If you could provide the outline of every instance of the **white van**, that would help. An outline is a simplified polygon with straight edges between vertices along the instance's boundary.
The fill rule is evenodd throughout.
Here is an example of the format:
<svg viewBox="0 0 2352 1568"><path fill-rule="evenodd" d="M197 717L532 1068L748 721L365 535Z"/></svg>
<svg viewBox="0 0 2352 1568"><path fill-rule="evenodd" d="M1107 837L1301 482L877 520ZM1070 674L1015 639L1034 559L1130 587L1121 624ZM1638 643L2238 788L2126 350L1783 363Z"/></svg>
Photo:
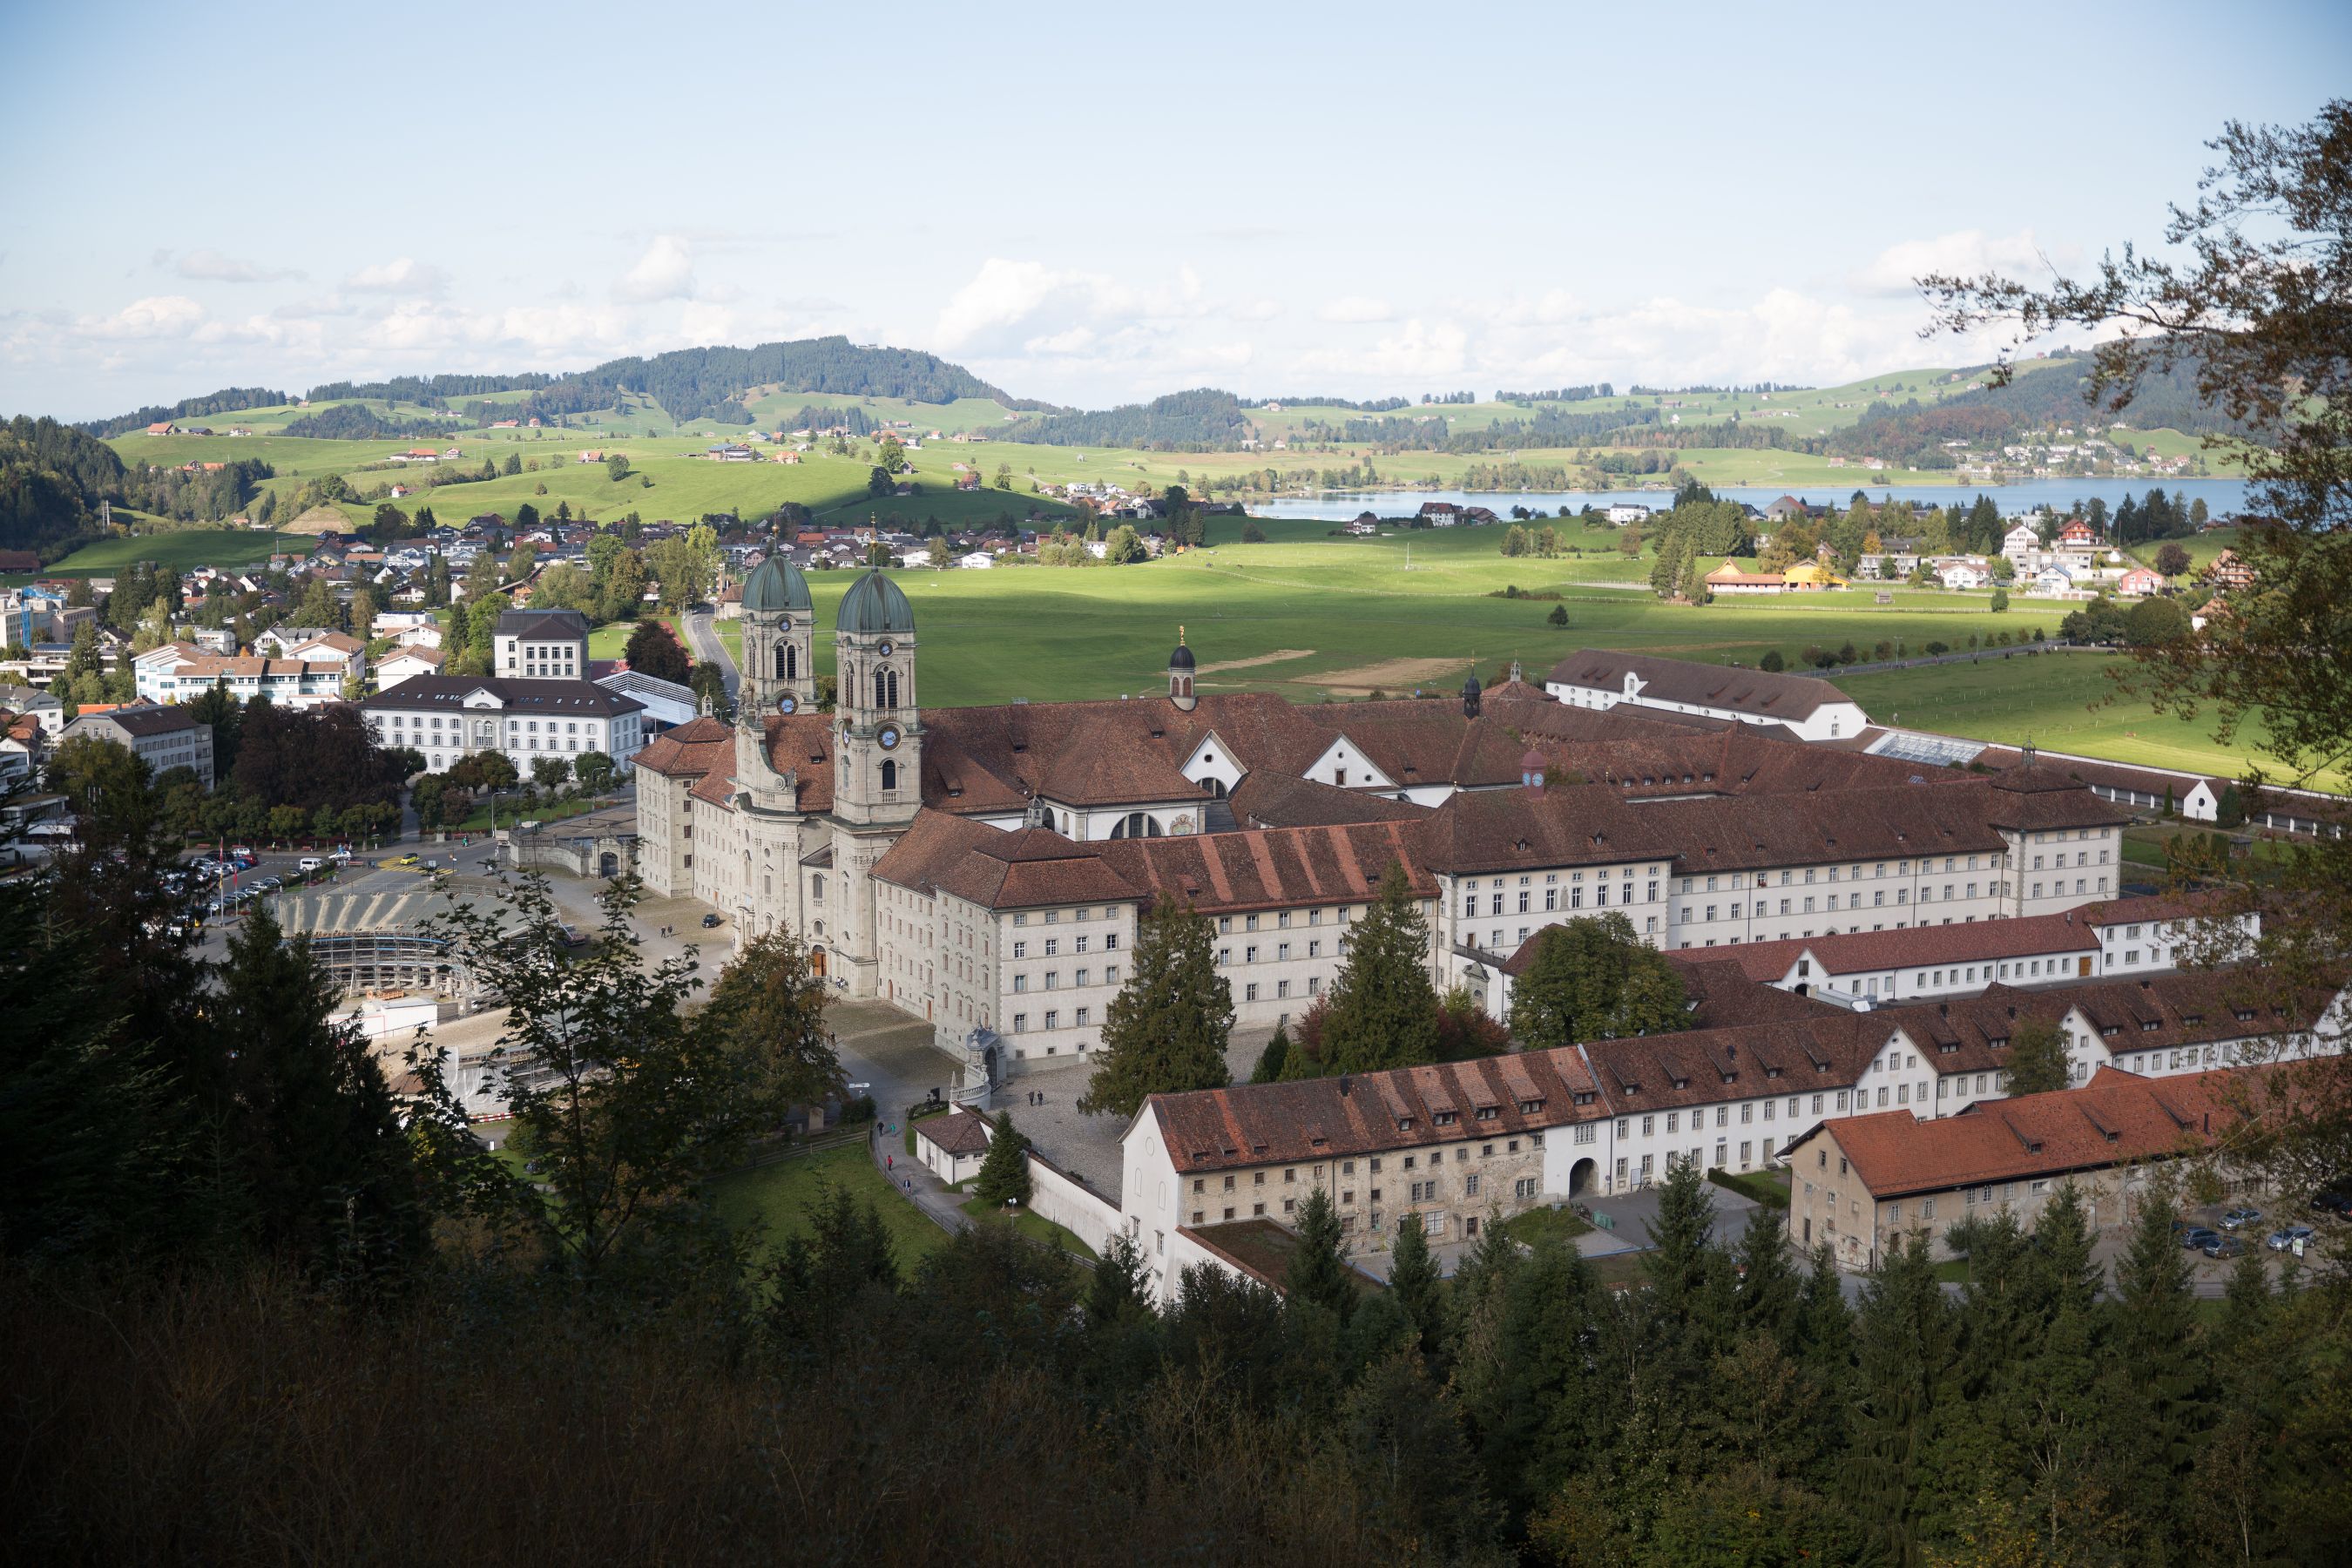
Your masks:
<svg viewBox="0 0 2352 1568"><path fill-rule="evenodd" d="M301 858L298 864L299 870L306 874L317 871L324 866L325 862L321 858L314 856Z"/></svg>

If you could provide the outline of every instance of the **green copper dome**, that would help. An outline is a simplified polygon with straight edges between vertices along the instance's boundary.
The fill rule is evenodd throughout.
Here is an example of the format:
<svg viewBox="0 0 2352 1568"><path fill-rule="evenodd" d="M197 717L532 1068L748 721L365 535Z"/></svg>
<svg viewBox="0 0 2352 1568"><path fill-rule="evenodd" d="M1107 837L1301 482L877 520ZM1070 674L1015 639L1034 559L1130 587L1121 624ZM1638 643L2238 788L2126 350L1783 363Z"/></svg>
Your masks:
<svg viewBox="0 0 2352 1568"><path fill-rule="evenodd" d="M747 612L800 611L814 608L809 586L803 574L780 553L765 559L747 580L742 590L741 608Z"/></svg>
<svg viewBox="0 0 2352 1568"><path fill-rule="evenodd" d="M869 569L855 582L841 602L835 629L854 634L913 633L915 628L910 605L902 591L877 569Z"/></svg>

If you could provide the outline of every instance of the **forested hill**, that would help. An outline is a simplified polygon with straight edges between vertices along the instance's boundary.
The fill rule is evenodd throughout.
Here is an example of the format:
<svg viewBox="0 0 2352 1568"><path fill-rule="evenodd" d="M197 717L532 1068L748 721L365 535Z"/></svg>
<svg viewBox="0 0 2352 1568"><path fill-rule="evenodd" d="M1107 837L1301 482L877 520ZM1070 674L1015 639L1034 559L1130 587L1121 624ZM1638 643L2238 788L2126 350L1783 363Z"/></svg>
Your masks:
<svg viewBox="0 0 2352 1568"><path fill-rule="evenodd" d="M33 550L47 561L68 553L75 543L95 531L100 502L110 502L179 521L215 523L242 509L274 471L267 462L247 459L208 466L125 465L111 447L82 429L47 417L19 416L0 425L0 548Z"/></svg>
<svg viewBox="0 0 2352 1568"><path fill-rule="evenodd" d="M288 437L330 439L373 439L440 436L451 426L447 420L433 418L403 418L381 413L362 403L345 403L329 406L289 423L281 433Z"/></svg>
<svg viewBox="0 0 2352 1568"><path fill-rule="evenodd" d="M522 403L498 405L495 416L551 417L614 406L624 391L653 398L676 419L746 426L753 421L740 396L754 386L842 396L884 396L939 405L963 398L991 399L1014 409L1043 409L1051 405L1013 397L954 363L920 351L854 345L842 336L761 344L751 348L713 347L679 350L648 358L623 358L552 381Z"/></svg>
<svg viewBox="0 0 2352 1568"><path fill-rule="evenodd" d="M173 405L147 406L113 418L81 423L77 428L98 437L108 437L144 428L148 425L281 405L289 401L287 393L262 387L229 387L204 396L184 399Z"/></svg>
<svg viewBox="0 0 2352 1568"><path fill-rule="evenodd" d="M95 499L120 497L124 485L125 469L114 449L79 429L48 419L20 416L0 425L0 547L46 552L89 531Z"/></svg>
<svg viewBox="0 0 2352 1568"><path fill-rule="evenodd" d="M1100 446L1166 450L1215 450L1231 448L1251 431L1251 422L1244 404L1232 393L1203 388L1101 411L1050 414L1015 423L996 433L999 440L1057 446Z"/></svg>
<svg viewBox="0 0 2352 1568"><path fill-rule="evenodd" d="M2115 416L2084 399L2094 365L2087 357L2016 376L2005 386L1987 387L1958 394L1945 401L1944 407L1986 407L2011 415L2026 428L2117 420L2135 429L2171 428L2190 435L2231 432L2236 428L2222 411L2201 403L2196 383L2200 366L2193 361L2174 366L2168 373L2150 370L2138 384L2130 405Z"/></svg>
<svg viewBox="0 0 2352 1568"><path fill-rule="evenodd" d="M409 375L372 383L336 382L310 389L310 403L385 399L457 412L474 421L538 417L545 419L614 407L625 392L652 399L676 419L746 426L753 421L741 397L754 387L846 397L882 396L936 405L965 398L993 400L1008 409L1051 414L1055 405L1010 395L959 365L925 352L855 344L838 336L759 344L749 348L714 346L617 359L575 374ZM161 421L287 404L288 394L262 388L232 389L79 426L93 436L112 437ZM373 437L422 433L425 426L378 416L373 426L325 426L315 424L331 411L323 411L288 429L287 435ZM521 400L467 401L520 391L530 395Z"/></svg>
<svg viewBox="0 0 2352 1568"><path fill-rule="evenodd" d="M2104 426L2116 420L2130 430L2174 429L2192 436L2237 431L2225 414L2200 403L2196 387L2197 366L2192 363L2176 366L2168 373L2148 372L2129 405L2117 415L2084 399L2093 368L2087 358L2020 373L2008 385L1976 388L1926 405L1914 399L1899 405L1873 405L1853 426L1832 432L1818 445L1822 450L1849 456L1875 455L1891 463L1930 468L1955 466L1943 442L1964 439L1980 447L2000 444L2021 433L2080 425Z"/></svg>

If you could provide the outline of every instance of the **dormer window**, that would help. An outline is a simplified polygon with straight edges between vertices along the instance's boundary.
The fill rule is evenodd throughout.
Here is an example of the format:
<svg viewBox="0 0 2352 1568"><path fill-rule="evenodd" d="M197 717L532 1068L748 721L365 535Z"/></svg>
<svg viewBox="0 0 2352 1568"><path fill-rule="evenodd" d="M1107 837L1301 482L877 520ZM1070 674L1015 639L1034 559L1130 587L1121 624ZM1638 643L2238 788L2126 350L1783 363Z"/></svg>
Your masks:
<svg viewBox="0 0 2352 1568"><path fill-rule="evenodd" d="M1483 1121L1494 1120L1498 1114L1498 1108L1492 1106L1483 1106L1476 1109L1476 1120Z"/></svg>
<svg viewBox="0 0 2352 1568"><path fill-rule="evenodd" d="M1539 1112L1544 1103L1540 1099L1519 1101L1519 1112L1524 1115L1532 1115Z"/></svg>
<svg viewBox="0 0 2352 1568"><path fill-rule="evenodd" d="M1433 1114L1434 1124L1438 1126L1451 1126L1456 1120L1456 1113L1450 1111L1439 1111Z"/></svg>
<svg viewBox="0 0 2352 1568"><path fill-rule="evenodd" d="M1402 1117L1397 1120L1397 1127L1402 1131L1409 1131L1413 1124L1413 1118L1409 1117Z"/></svg>

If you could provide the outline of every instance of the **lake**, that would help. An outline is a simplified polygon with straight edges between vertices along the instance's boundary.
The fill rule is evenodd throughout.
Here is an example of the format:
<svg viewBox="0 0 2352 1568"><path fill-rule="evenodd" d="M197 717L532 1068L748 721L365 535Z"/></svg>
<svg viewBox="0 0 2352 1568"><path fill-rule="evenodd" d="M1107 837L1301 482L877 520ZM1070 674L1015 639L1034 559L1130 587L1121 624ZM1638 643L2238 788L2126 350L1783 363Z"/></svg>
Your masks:
<svg viewBox="0 0 2352 1568"><path fill-rule="evenodd" d="M2204 501L2214 518L2231 516L2243 507L2246 483L2239 479L2179 479L2160 484L2152 479L2040 479L1998 486L1835 485L1780 488L1715 488L1717 498L1747 502L1761 509L1787 494L1807 502L1845 504L1858 487L1877 505L1894 497L1930 505L1969 504L1979 492L1990 496L2005 516L2045 507L2060 510L2100 496L2113 511L2127 493L2139 500L2151 488ZM1284 498L1250 503L1250 513L1263 518L1346 521L1367 510L1385 518L1410 516L1432 500L1485 506L1506 517L1513 505L1548 513L1629 500L1660 510L1671 504L1671 491L1630 489L1601 492L1525 491L1473 492L1456 489L1332 491L1311 497Z"/></svg>

